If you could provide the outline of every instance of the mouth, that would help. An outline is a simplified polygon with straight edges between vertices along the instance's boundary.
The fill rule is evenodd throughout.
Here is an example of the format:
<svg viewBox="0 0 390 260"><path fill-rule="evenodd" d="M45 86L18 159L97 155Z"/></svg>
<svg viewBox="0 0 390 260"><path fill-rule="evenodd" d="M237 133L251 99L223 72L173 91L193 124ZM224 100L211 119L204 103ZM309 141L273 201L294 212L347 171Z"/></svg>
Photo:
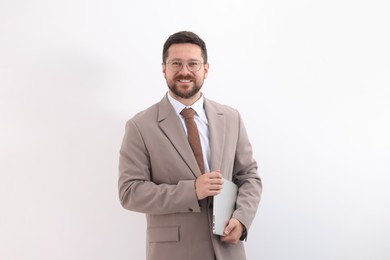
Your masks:
<svg viewBox="0 0 390 260"><path fill-rule="evenodd" d="M178 79L177 81L181 83L190 83L193 81L189 79Z"/></svg>

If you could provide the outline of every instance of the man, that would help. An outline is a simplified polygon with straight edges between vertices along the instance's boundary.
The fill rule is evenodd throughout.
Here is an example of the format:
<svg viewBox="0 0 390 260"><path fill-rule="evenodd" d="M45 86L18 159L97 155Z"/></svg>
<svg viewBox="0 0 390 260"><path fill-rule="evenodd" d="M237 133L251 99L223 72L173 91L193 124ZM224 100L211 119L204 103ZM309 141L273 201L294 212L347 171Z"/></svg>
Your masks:
<svg viewBox="0 0 390 260"><path fill-rule="evenodd" d="M257 165L252 156L252 149L240 115L236 110L205 98L200 90L208 73L207 52L205 42L192 32L183 31L171 35L164 44L162 70L169 89L161 101L136 115L127 122L125 134L120 152L119 171L119 195L122 206L129 210L145 213L147 222L147 260L242 260L246 258L242 240L246 239L246 235L255 216L260 199L262 184L257 172ZM238 185L239 192L234 213L226 228L223 236L212 235L212 208L213 196L219 194L223 186L223 178L232 181ZM192 117L185 115L183 110L194 113L195 124L186 121ZM198 147L193 144L193 138L197 139Z"/></svg>

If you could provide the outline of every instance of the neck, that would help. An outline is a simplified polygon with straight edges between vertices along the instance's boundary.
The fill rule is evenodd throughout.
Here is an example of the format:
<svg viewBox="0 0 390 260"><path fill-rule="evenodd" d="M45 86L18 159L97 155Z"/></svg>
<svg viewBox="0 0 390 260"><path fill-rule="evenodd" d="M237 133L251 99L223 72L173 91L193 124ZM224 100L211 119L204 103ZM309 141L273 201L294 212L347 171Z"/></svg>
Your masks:
<svg viewBox="0 0 390 260"><path fill-rule="evenodd" d="M200 91L195 95L189 98L183 98L176 95L170 91L169 90L169 95L173 98L181 103L186 106L190 106L200 99L202 97L202 93Z"/></svg>

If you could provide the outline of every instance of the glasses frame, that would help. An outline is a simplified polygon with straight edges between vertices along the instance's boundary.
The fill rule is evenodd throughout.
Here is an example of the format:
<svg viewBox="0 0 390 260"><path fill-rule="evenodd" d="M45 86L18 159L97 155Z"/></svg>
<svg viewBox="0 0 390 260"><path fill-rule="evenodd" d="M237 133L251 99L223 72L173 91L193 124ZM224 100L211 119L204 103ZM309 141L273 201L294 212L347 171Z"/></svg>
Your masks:
<svg viewBox="0 0 390 260"><path fill-rule="evenodd" d="M182 70L185 63L187 69L192 72L196 72L200 71L201 67L206 63L204 63L199 60L189 60L185 61L178 59L174 59L163 63L166 65L168 69L174 72L177 72ZM190 62L194 62L199 63L199 67L197 70L193 70L189 65ZM180 62L181 64L179 68L175 69L172 66L173 62Z"/></svg>

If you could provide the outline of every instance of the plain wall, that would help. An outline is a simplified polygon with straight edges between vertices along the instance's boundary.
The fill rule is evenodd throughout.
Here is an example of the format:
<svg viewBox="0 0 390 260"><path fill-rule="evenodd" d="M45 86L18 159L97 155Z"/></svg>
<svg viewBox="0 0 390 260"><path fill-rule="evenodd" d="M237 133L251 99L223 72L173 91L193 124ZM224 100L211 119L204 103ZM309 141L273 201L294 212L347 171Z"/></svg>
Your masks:
<svg viewBox="0 0 390 260"><path fill-rule="evenodd" d="M167 90L161 69L162 45L168 36L180 30L193 30L206 41L209 53L210 71L203 88L205 96L236 108L241 112L251 140L264 184L262 202L246 243L248 260L385 260L390 259L390 190L390 47L390 1L348 1L344 0L316 1L303 0L233 1L198 1L50 0L0 0L0 260L78 260L145 259L145 219L143 214L126 211L119 204L117 186L119 149L124 132L125 122L137 112L159 101Z"/></svg>

